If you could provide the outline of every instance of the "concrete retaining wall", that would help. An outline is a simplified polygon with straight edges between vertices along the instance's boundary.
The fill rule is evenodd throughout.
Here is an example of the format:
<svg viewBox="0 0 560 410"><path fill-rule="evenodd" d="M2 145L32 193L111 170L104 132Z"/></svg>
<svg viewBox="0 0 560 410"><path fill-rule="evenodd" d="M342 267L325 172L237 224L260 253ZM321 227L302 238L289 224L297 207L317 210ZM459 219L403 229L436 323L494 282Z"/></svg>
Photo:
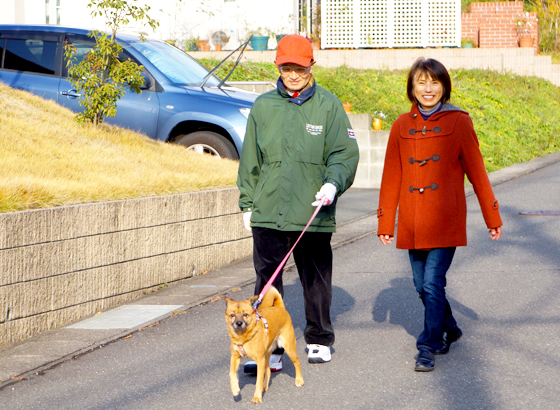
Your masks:
<svg viewBox="0 0 560 410"><path fill-rule="evenodd" d="M163 285L186 279L250 255L252 251L252 240L243 226L238 206L238 189L226 189L150 198L79 205L13 213L0 214L0 346L4 346L128 301Z"/></svg>
<svg viewBox="0 0 560 410"><path fill-rule="evenodd" d="M355 133L359 148L360 159L353 187L358 188L380 188L386 149L390 131L375 131L371 130L371 126L372 120L370 114L348 114L353 129Z"/></svg>

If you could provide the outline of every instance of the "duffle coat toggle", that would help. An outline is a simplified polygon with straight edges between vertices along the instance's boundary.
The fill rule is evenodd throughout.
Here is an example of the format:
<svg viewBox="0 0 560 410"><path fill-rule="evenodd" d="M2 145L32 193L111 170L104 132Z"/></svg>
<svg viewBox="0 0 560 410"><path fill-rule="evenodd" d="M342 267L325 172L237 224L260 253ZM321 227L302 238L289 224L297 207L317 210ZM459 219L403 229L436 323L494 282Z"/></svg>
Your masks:
<svg viewBox="0 0 560 410"><path fill-rule="evenodd" d="M413 193L416 189L421 195L426 189L430 189L433 191L437 189L438 189L438 184L434 183L422 188L415 188L412 186L409 187L409 192Z"/></svg>
<svg viewBox="0 0 560 410"><path fill-rule="evenodd" d="M409 130L409 134L411 135L415 135L416 133L421 132L423 136L424 134L425 136L428 131L434 131L432 132L437 133L441 132L441 128L439 127L435 127L432 129L427 129L427 127L425 125L422 130L417 130L413 128Z"/></svg>
<svg viewBox="0 0 560 410"><path fill-rule="evenodd" d="M409 163L411 164L415 164L413 163L418 162L420 163L419 167L426 165L429 160L435 161L433 162L439 161L440 157L439 155L434 155L431 157L427 158L423 160L419 160L412 157L409 158Z"/></svg>

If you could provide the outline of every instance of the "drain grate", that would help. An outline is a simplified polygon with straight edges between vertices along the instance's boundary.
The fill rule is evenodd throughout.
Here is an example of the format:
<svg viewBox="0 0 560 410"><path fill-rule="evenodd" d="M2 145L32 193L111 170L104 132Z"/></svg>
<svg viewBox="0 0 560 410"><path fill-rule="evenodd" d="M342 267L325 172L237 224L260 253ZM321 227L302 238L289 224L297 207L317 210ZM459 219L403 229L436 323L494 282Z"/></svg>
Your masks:
<svg viewBox="0 0 560 410"><path fill-rule="evenodd" d="M545 210L543 211L534 211L520 212L519 214L523 215L532 216L560 216L560 211L556 210Z"/></svg>
<svg viewBox="0 0 560 410"><path fill-rule="evenodd" d="M184 305L129 305L119 307L99 315L66 327L72 329L92 329L96 330L119 329L130 329L151 321L169 313L182 307Z"/></svg>

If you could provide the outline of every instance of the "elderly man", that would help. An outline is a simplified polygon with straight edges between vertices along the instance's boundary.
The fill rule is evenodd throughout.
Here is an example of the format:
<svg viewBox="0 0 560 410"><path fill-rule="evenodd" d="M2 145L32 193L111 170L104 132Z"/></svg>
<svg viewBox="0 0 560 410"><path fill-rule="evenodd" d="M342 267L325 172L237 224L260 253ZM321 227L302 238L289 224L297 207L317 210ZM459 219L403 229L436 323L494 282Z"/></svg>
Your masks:
<svg viewBox="0 0 560 410"><path fill-rule="evenodd" d="M324 205L294 250L294 257L303 290L307 324L304 331L309 363L322 363L331 361L331 347L335 338L330 316L332 293L332 252L330 243L335 227L335 213L336 199L352 185L359 157L355 136L341 103L334 95L317 85L313 77L313 49L308 40L300 35L290 35L281 39L278 45L275 63L280 73L276 89L259 96L251 110L240 161L237 183L240 190L239 205L243 212L245 227L252 232L254 249L253 256L256 278L255 294L259 294L304 229L320 200L324 197ZM270 358L271 371L282 370L281 350L277 350ZM272 284L283 294L281 272ZM256 372L256 363L250 362L245 365L245 372Z"/></svg>

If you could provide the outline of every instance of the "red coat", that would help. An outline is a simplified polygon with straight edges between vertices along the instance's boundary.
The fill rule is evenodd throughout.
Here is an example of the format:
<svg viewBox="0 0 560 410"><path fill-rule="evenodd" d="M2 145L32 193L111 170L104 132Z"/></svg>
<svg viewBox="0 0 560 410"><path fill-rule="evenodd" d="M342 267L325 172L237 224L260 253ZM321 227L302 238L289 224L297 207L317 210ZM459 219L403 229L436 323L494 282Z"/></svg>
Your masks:
<svg viewBox="0 0 560 410"><path fill-rule="evenodd" d="M381 187L378 214L378 235L394 236L395 218L398 206L397 249L427 249L467 245L466 228L467 207L464 186L465 173L472 184L479 202L488 229L502 226L498 203L494 196L485 168L474 127L468 113L461 111L449 104L444 104L443 109L424 121L415 104L410 112L400 116L392 126L387 148Z"/></svg>

